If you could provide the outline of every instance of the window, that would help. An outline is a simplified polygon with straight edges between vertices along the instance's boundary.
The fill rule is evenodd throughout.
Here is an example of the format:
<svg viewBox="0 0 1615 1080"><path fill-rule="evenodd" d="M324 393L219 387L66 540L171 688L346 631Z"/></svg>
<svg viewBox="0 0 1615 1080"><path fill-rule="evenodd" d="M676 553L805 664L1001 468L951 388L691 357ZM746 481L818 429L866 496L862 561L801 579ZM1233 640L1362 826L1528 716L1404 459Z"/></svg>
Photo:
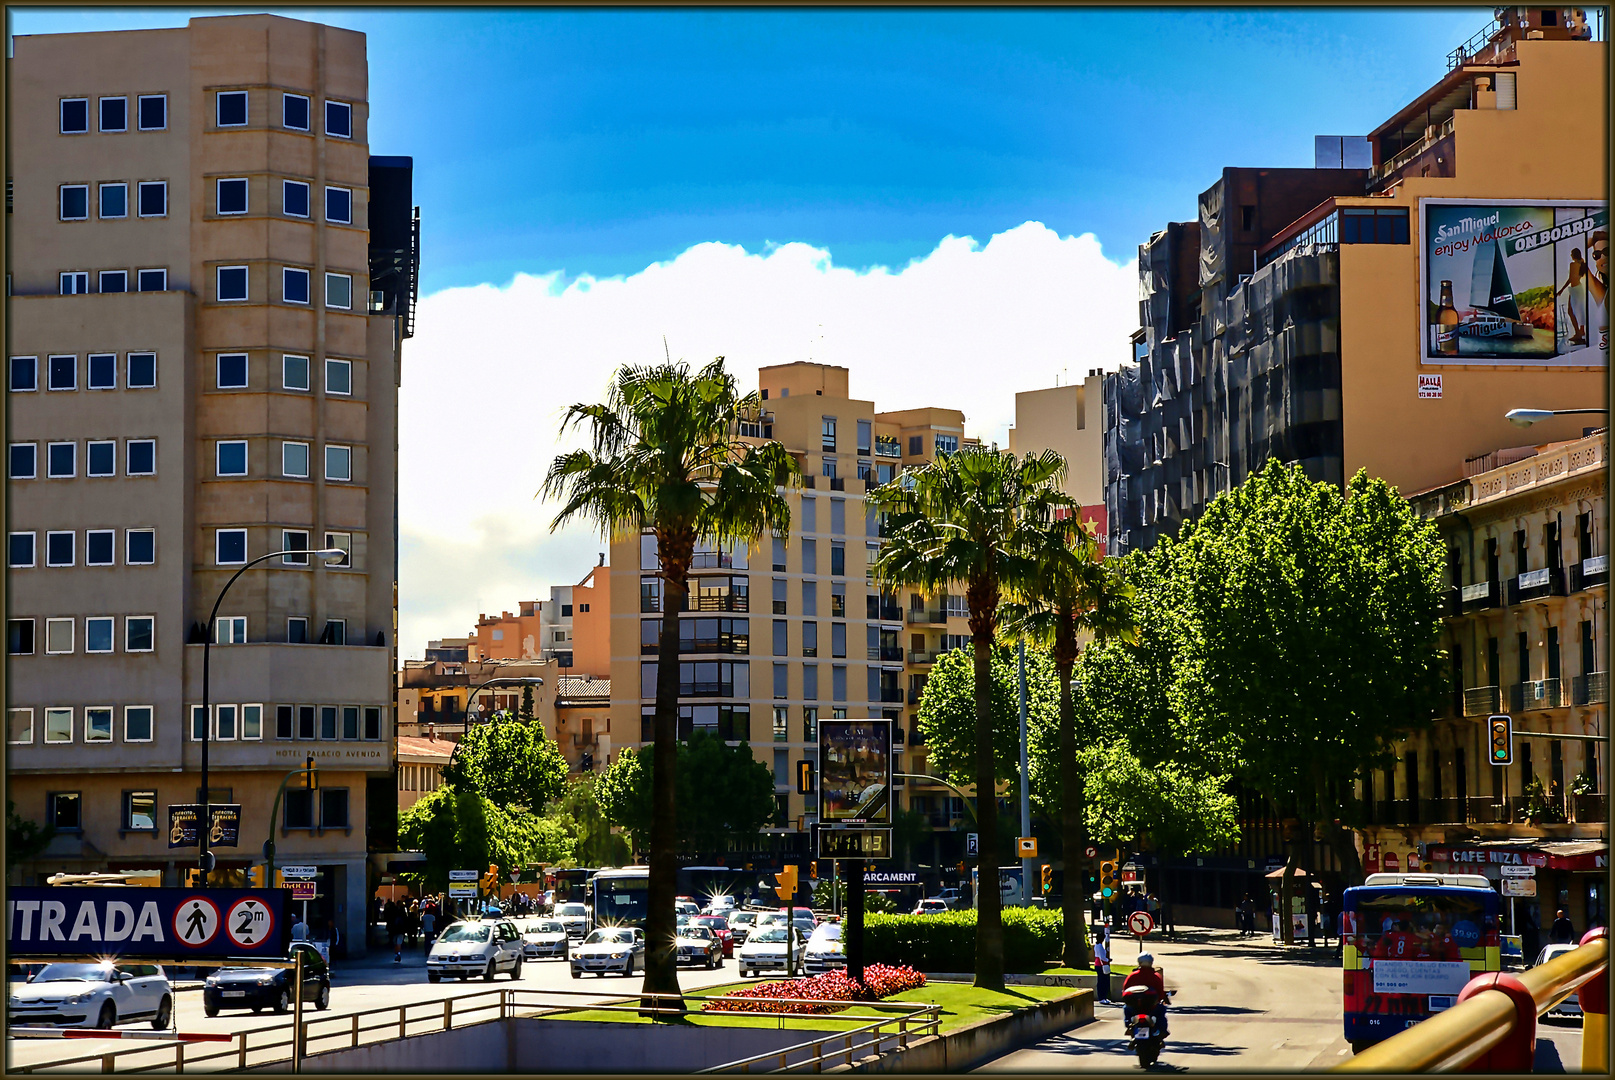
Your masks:
<svg viewBox="0 0 1615 1080"><path fill-rule="evenodd" d="M309 474L309 444L298 442L283 442L282 447L282 476L292 478L307 478Z"/></svg>
<svg viewBox="0 0 1615 1080"><path fill-rule="evenodd" d="M34 738L33 725L34 710L30 708L10 708L8 712L7 742L13 744L31 744Z"/></svg>
<svg viewBox="0 0 1615 1080"><path fill-rule="evenodd" d="M294 789L290 789L285 792L284 801L284 815L283 828L288 829L314 829L314 791Z"/></svg>
<svg viewBox="0 0 1615 1080"><path fill-rule="evenodd" d="M356 706L343 706L341 711L342 715L342 739L355 740L359 738L360 730L360 709Z"/></svg>
<svg viewBox="0 0 1615 1080"><path fill-rule="evenodd" d="M327 272L325 276L326 288L326 296L325 303L328 308L347 310L351 308L352 286L352 279L350 275Z"/></svg>
<svg viewBox="0 0 1615 1080"><path fill-rule="evenodd" d="M99 217L103 219L122 219L128 216L127 183L101 183L98 188L99 202Z"/></svg>
<svg viewBox="0 0 1615 1080"><path fill-rule="evenodd" d="M216 119L218 127L245 126L248 121L248 96L246 91L219 91L216 96Z"/></svg>
<svg viewBox="0 0 1615 1080"><path fill-rule="evenodd" d="M219 353L216 358L216 368L217 388L222 389L245 389L248 385L248 355L244 353Z"/></svg>
<svg viewBox="0 0 1615 1080"><path fill-rule="evenodd" d="M816 499L804 497L801 503L801 532L806 533L817 532L816 513Z"/></svg>
<svg viewBox="0 0 1615 1080"><path fill-rule="evenodd" d="M352 193L350 189L328 186L325 190L325 217L327 222L345 224L352 224Z"/></svg>
<svg viewBox="0 0 1615 1080"><path fill-rule="evenodd" d="M307 553L309 542L309 533L305 531L283 530L281 538L281 550L289 552L299 551L303 554L289 554L282 556L282 564L292 566L309 566L309 557Z"/></svg>
<svg viewBox="0 0 1615 1080"><path fill-rule="evenodd" d="M52 531L46 533L46 565L53 567L72 567L75 563L76 533L72 531Z"/></svg>
<svg viewBox="0 0 1615 1080"><path fill-rule="evenodd" d="M1409 244L1409 217L1407 208L1376 209L1372 208L1342 208L1339 221L1339 242L1355 244Z"/></svg>
<svg viewBox="0 0 1615 1080"><path fill-rule="evenodd" d="M328 445L325 449L325 479L336 481L350 481L352 470L352 452L350 447Z"/></svg>
<svg viewBox="0 0 1615 1080"><path fill-rule="evenodd" d="M86 707L84 737L86 743L111 742L113 735L113 709L109 707Z"/></svg>
<svg viewBox="0 0 1615 1080"><path fill-rule="evenodd" d="M833 665L832 670L832 700L843 702L847 701L847 669L845 665Z"/></svg>
<svg viewBox="0 0 1615 1080"><path fill-rule="evenodd" d="M323 740L333 740L337 739L338 721L338 710L336 706L319 706L320 730L319 737Z"/></svg>
<svg viewBox="0 0 1615 1080"><path fill-rule="evenodd" d="M924 443L923 436L914 435L909 437L908 442L908 455L913 456L923 455L924 451Z"/></svg>
<svg viewBox="0 0 1615 1080"><path fill-rule="evenodd" d="M113 645L115 621L112 617L92 617L85 620L86 637L85 653L110 653L114 651Z"/></svg>
<svg viewBox="0 0 1615 1080"><path fill-rule="evenodd" d="M340 619L332 619L327 621L319 641L320 644L335 645L346 645L346 620Z"/></svg>
<svg viewBox="0 0 1615 1080"><path fill-rule="evenodd" d="M310 272L306 269L288 267L283 270L283 300L287 303L308 304L310 293Z"/></svg>
<svg viewBox="0 0 1615 1080"><path fill-rule="evenodd" d="M128 356L128 378L127 385L131 388L151 388L156 386L156 373L157 357L155 353L147 352L130 352ZM141 271L142 275L149 273L159 273L163 275L165 289L166 287L166 271Z"/></svg>
<svg viewBox="0 0 1615 1080"><path fill-rule="evenodd" d="M327 135L344 138L352 138L352 108L350 104L340 102L329 101L325 102L325 126Z"/></svg>
<svg viewBox="0 0 1615 1080"><path fill-rule="evenodd" d="M89 293L89 276L87 272L77 271L79 272L64 272L59 275L60 295L83 295Z"/></svg>
<svg viewBox="0 0 1615 1080"><path fill-rule="evenodd" d="M237 706L230 704L219 704L214 707L215 728L213 738L222 741L233 741L236 737L239 711Z"/></svg>
<svg viewBox="0 0 1615 1080"><path fill-rule="evenodd" d="M835 459L831 458L824 458L822 461L822 467L821 471L823 476L833 479L837 477L837 464Z"/></svg>
<svg viewBox="0 0 1615 1080"><path fill-rule="evenodd" d="M777 699L783 699L788 697L788 665L777 663L773 665L773 697Z"/></svg>
<svg viewBox="0 0 1615 1080"><path fill-rule="evenodd" d="M803 673L803 699L810 701L818 700L818 664L804 664L802 669Z"/></svg>
<svg viewBox="0 0 1615 1080"><path fill-rule="evenodd" d="M845 617L846 613L845 583L832 583L831 590L831 616L837 618Z"/></svg>
<svg viewBox="0 0 1615 1080"><path fill-rule="evenodd" d="M785 620L774 620L772 624L772 654L776 656L788 656L788 646L787 642L788 624Z"/></svg>
<svg viewBox="0 0 1615 1080"><path fill-rule="evenodd" d="M218 440L216 444L216 475L222 477L247 475L248 469L247 443L242 440Z"/></svg>
<svg viewBox="0 0 1615 1080"><path fill-rule="evenodd" d="M316 710L314 706L299 706L297 717L297 739L314 739L316 734Z"/></svg>
<svg viewBox="0 0 1615 1080"><path fill-rule="evenodd" d="M783 742L788 740L788 708L783 706L775 706L773 710L773 719L772 728L774 741Z"/></svg>
<svg viewBox="0 0 1615 1080"><path fill-rule="evenodd" d="M126 565L149 565L155 563L155 531L151 529L131 529L126 532Z"/></svg>
<svg viewBox="0 0 1615 1080"><path fill-rule="evenodd" d="M32 655L34 651L35 631L34 619L29 618L11 619L7 621L8 637L8 655Z"/></svg>
<svg viewBox="0 0 1615 1080"><path fill-rule="evenodd" d="M309 358L305 356L283 355L283 389L305 391L310 390L309 373Z"/></svg>
<svg viewBox="0 0 1615 1080"><path fill-rule="evenodd" d="M803 540L801 544L802 574L817 574L816 547L816 542L812 540Z"/></svg>
<svg viewBox="0 0 1615 1080"><path fill-rule="evenodd" d="M206 715L204 708L200 705L191 705L190 710L190 740L200 742L207 738Z"/></svg>
<svg viewBox="0 0 1615 1080"><path fill-rule="evenodd" d="M959 444L959 436L949 434L938 434L934 436L935 452L939 456L957 452Z"/></svg>
<svg viewBox="0 0 1615 1080"><path fill-rule="evenodd" d="M30 356L24 357L11 357L9 368L9 389L13 392L31 392L37 390L37 358Z"/></svg>
<svg viewBox="0 0 1615 1080"><path fill-rule="evenodd" d="M154 736L154 711L153 706L125 706L125 728L124 741L129 742L151 742Z"/></svg>
<svg viewBox="0 0 1615 1080"><path fill-rule="evenodd" d="M215 625L214 644L221 645L246 643L247 620L245 616L227 616L216 618Z"/></svg>
<svg viewBox="0 0 1615 1080"><path fill-rule="evenodd" d="M348 790L344 788L320 788L320 828L350 828Z"/></svg>
<svg viewBox="0 0 1615 1080"><path fill-rule="evenodd" d="M246 563L247 534L245 529L218 529L216 533L216 565L233 565Z"/></svg>
<svg viewBox="0 0 1615 1080"><path fill-rule="evenodd" d="M154 651L154 616L130 616L125 618L125 651L133 653Z"/></svg>
<svg viewBox="0 0 1615 1080"><path fill-rule="evenodd" d="M142 791L140 792L126 792L124 797L123 818L122 828L126 831L142 831L155 832L157 810L156 791Z"/></svg>
<svg viewBox="0 0 1615 1080"><path fill-rule="evenodd" d="M308 619L304 617L289 617L287 621L287 643L308 644Z"/></svg>
<svg viewBox="0 0 1615 1080"><path fill-rule="evenodd" d="M103 271L99 272L98 291L104 294L111 294L128 292L128 271L118 270L113 271Z"/></svg>
<svg viewBox="0 0 1615 1080"><path fill-rule="evenodd" d="M830 572L832 576L845 576L845 544L832 542L831 547L831 559Z"/></svg>
<svg viewBox="0 0 1615 1080"><path fill-rule="evenodd" d="M159 217L167 215L167 185L164 181L139 182L137 186L138 204L138 213L140 217Z"/></svg>
<svg viewBox="0 0 1615 1080"><path fill-rule="evenodd" d="M62 134L70 134L89 133L89 104L87 98L76 98L72 99L60 99L60 130Z"/></svg>
<svg viewBox="0 0 1615 1080"><path fill-rule="evenodd" d="M283 113L282 126L287 129L307 132L310 127L310 99L305 96L287 93L283 97Z"/></svg>
<svg viewBox="0 0 1615 1080"><path fill-rule="evenodd" d="M59 831L80 831L82 826L82 801L79 793L57 793L48 794L47 815L47 824L53 826ZM52 741L49 737L49 729L47 725L47 741ZM71 710L59 710L68 712L71 719Z"/></svg>
<svg viewBox="0 0 1615 1080"><path fill-rule="evenodd" d="M836 451L836 417L823 417L821 423L821 448L825 451Z"/></svg>
<svg viewBox="0 0 1615 1080"><path fill-rule="evenodd" d="M807 657L816 657L818 640L817 623L812 621L803 622L802 631L802 656Z"/></svg>
<svg viewBox="0 0 1615 1080"><path fill-rule="evenodd" d="M294 707L289 705L277 705L276 710L276 723L275 738L280 739L290 739L294 737Z"/></svg>
<svg viewBox="0 0 1615 1080"><path fill-rule="evenodd" d="M363 739L372 741L380 740L382 736L382 729L381 708L376 706L366 706L364 710L364 718Z"/></svg>
<svg viewBox="0 0 1615 1080"><path fill-rule="evenodd" d="M352 534L348 532L326 532L325 536L324 549L342 549L343 555L339 558L335 558L326 562L327 567L340 567L344 568L352 566Z"/></svg>
<svg viewBox="0 0 1615 1080"><path fill-rule="evenodd" d="M26 568L35 566L35 534L31 532L11 532L8 538L8 567L13 568Z"/></svg>
<svg viewBox="0 0 1615 1080"><path fill-rule="evenodd" d="M217 299L222 302L244 301L248 300L248 268L244 266L219 266L217 270Z"/></svg>
<svg viewBox="0 0 1615 1080"><path fill-rule="evenodd" d="M52 618L46 620L46 631L45 650L48 655L62 655L71 654L74 650L75 619L69 618Z"/></svg>
<svg viewBox="0 0 1615 1080"><path fill-rule="evenodd" d="M832 658L845 658L847 654L846 633L846 623L832 623Z"/></svg>
<svg viewBox="0 0 1615 1080"><path fill-rule="evenodd" d="M248 211L248 180L244 178L219 178L216 183L216 205L217 213L222 216L235 215L245 215Z"/></svg>
<svg viewBox="0 0 1615 1080"><path fill-rule="evenodd" d="M86 475L93 477L107 477L116 475L116 453L117 445L115 441L88 441L86 445Z"/></svg>
<svg viewBox="0 0 1615 1080"><path fill-rule="evenodd" d="M802 614L808 616L814 616L818 615L817 602L817 582L805 580L802 583Z"/></svg>
<svg viewBox="0 0 1615 1080"><path fill-rule="evenodd" d="M846 531L845 522L845 500L839 499L833 499L830 504L831 508L831 534L836 535L844 535Z"/></svg>
<svg viewBox="0 0 1615 1080"><path fill-rule="evenodd" d="M138 128L143 131L166 129L167 112L166 107L166 95L142 95L137 98L137 118Z"/></svg>
<svg viewBox="0 0 1615 1080"><path fill-rule="evenodd" d="M325 393L337 395L352 395L352 365L350 361L338 359L327 359L325 363Z"/></svg>
<svg viewBox="0 0 1615 1080"><path fill-rule="evenodd" d="M33 443L14 443L10 445L8 459L8 477L13 480L28 479L35 479L37 475L37 446Z"/></svg>
<svg viewBox="0 0 1615 1080"><path fill-rule="evenodd" d="M88 530L86 534L86 553L85 562L86 566L114 566L116 530Z"/></svg>
<svg viewBox="0 0 1615 1080"><path fill-rule="evenodd" d="M64 221L85 220L89 215L89 187L85 183L75 185L61 185L60 190L60 219Z"/></svg>
<svg viewBox="0 0 1615 1080"><path fill-rule="evenodd" d="M73 710L69 708L46 708L44 712L44 742L49 743L69 743L73 741Z"/></svg>
<svg viewBox="0 0 1615 1080"><path fill-rule="evenodd" d="M71 391L77 389L76 376L76 355L53 355L48 358L48 389L52 391Z"/></svg>
<svg viewBox="0 0 1615 1080"><path fill-rule="evenodd" d="M310 217L310 184L302 181L286 180L283 183L283 213L287 216L306 218Z"/></svg>
<svg viewBox="0 0 1615 1080"><path fill-rule="evenodd" d="M155 475L155 440L129 440L126 446L126 476L134 476Z"/></svg>
<svg viewBox="0 0 1615 1080"><path fill-rule="evenodd" d="M108 353L98 354L92 353L87 356L88 388L92 390L116 389L117 358L115 354ZM103 292L109 291L105 288L105 275L103 275Z"/></svg>
<svg viewBox="0 0 1615 1080"><path fill-rule="evenodd" d="M263 706L259 704L241 705L241 725L240 738L244 740L256 741L262 739L263 727Z"/></svg>

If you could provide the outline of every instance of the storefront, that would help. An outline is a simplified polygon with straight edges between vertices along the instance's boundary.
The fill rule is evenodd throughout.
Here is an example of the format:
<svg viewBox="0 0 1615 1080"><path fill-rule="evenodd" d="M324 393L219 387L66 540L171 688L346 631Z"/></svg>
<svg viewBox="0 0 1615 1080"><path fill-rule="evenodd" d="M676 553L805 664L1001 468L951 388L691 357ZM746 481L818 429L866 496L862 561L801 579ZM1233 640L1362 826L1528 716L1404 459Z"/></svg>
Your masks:
<svg viewBox="0 0 1615 1080"><path fill-rule="evenodd" d="M1609 846L1605 840L1551 840L1534 838L1471 842L1464 845L1429 845L1424 854L1432 872L1482 874L1505 895L1505 927L1523 938L1526 953L1532 952L1531 945L1551 942L1551 927L1559 910L1566 912L1578 939L1589 928L1607 925Z"/></svg>

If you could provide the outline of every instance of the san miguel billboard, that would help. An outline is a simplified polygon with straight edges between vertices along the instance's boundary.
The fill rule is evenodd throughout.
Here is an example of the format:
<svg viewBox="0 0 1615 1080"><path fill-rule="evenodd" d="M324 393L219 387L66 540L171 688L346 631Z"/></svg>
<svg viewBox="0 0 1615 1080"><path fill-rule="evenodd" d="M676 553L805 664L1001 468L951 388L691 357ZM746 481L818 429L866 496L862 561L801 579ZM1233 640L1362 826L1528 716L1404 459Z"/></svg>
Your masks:
<svg viewBox="0 0 1615 1080"><path fill-rule="evenodd" d="M827 824L887 824L891 823L892 721L888 719L831 719L818 721L820 820Z"/></svg>
<svg viewBox="0 0 1615 1080"><path fill-rule="evenodd" d="M1429 199L1420 201L1423 230L1422 288L1425 303L1424 363L1547 366L1607 366L1609 331L1608 308L1608 212L1606 203L1480 203Z"/></svg>

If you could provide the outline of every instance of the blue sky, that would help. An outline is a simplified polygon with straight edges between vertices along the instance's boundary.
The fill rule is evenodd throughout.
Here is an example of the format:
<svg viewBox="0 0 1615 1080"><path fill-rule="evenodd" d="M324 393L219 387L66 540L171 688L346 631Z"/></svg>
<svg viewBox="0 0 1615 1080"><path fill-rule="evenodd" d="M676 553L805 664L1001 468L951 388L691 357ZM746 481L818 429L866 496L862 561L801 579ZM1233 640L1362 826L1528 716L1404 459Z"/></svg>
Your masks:
<svg viewBox="0 0 1615 1080"><path fill-rule="evenodd" d="M532 10L458 8L450 10L286 9L286 15L359 29L369 35L373 153L414 155L424 231L424 290L510 280L517 271L628 275L707 240L747 247L801 241L829 250L837 265L901 267L951 234L982 239L1032 219L1065 236L1093 232L1109 258L1122 262L1163 221L1187 217L1222 165L1310 166L1313 134L1362 134L1444 73L1446 53L1488 21L1488 9L1298 10ZM12 34L184 25L186 9L11 9Z"/></svg>

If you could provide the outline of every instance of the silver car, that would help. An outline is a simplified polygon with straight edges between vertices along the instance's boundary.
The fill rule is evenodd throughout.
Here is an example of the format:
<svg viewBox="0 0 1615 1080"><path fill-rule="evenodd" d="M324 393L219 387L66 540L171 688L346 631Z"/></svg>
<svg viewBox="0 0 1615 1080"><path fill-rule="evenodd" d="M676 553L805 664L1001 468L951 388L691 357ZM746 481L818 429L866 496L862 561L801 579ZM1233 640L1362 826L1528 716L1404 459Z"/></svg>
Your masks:
<svg viewBox="0 0 1615 1080"><path fill-rule="evenodd" d="M613 973L624 976L631 976L635 970L644 970L645 936L639 927L608 927L592 931L581 944L572 948L570 958L571 977L578 978L586 972L602 975Z"/></svg>
<svg viewBox="0 0 1615 1080"><path fill-rule="evenodd" d="M48 963L26 983L9 988L8 1021L12 1026L52 1026L108 1028L130 1020L149 1019L154 1029L167 1029L172 1019L173 990L162 968L150 963L63 963Z"/></svg>
<svg viewBox="0 0 1615 1080"><path fill-rule="evenodd" d="M826 922L817 926L807 941L804 949L805 967L808 975L821 974L832 969L845 969L847 965L842 924Z"/></svg>
<svg viewBox="0 0 1615 1080"><path fill-rule="evenodd" d="M1579 1002L1579 993L1573 993L1548 1011L1547 1016L1561 1016L1579 1018L1583 1016L1583 1010ZM1530 967L1535 968L1559 956L1577 949L1577 944L1549 944L1542 948Z"/></svg>
<svg viewBox="0 0 1615 1080"><path fill-rule="evenodd" d="M736 949L736 959L742 978L768 971L778 971L792 976L801 973L804 962L805 936L797 929L787 930L782 921L778 926L761 927L752 931L745 944ZM789 952L789 970L787 970L787 952Z"/></svg>
<svg viewBox="0 0 1615 1080"><path fill-rule="evenodd" d="M588 909L583 903L567 902L556 906L554 918L563 925L569 938L573 940L582 940L588 931Z"/></svg>
<svg viewBox="0 0 1615 1080"><path fill-rule="evenodd" d="M569 939L564 925L552 918L531 918L517 921L517 926L522 935L524 946L524 955L529 960L561 958L566 960L569 950Z"/></svg>

